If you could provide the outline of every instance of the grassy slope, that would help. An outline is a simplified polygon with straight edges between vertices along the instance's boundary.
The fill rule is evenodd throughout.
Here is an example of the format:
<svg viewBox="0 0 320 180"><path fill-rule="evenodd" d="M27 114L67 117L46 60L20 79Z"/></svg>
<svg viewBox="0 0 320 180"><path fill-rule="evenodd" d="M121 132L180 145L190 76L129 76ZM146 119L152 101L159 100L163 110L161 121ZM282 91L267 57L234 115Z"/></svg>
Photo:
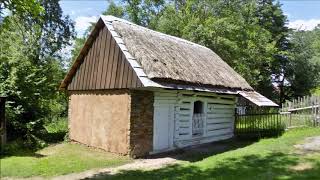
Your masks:
<svg viewBox="0 0 320 180"><path fill-rule="evenodd" d="M320 179L320 154L316 153L307 155L298 155L293 145L302 142L306 136L320 136L320 129L309 128L307 129L298 129L287 132L279 138L269 139L265 139L245 147L219 154L210 156L202 160L194 162L189 162L157 170L149 171L125 171L120 174L113 176L104 175L100 179L110 178L113 179L218 179L222 180L227 179ZM306 163L311 164L311 169L295 170L292 168L298 165L303 167Z"/></svg>
<svg viewBox="0 0 320 180"><path fill-rule="evenodd" d="M114 166L124 164L130 161L128 158L109 153L104 152L99 150L94 150L83 145L63 143L58 145L48 147L40 151L33 153L26 153L18 154L0 159L1 167L1 177L10 176L26 177L33 176L49 176L60 175L75 172L80 172L89 169L103 167Z"/></svg>

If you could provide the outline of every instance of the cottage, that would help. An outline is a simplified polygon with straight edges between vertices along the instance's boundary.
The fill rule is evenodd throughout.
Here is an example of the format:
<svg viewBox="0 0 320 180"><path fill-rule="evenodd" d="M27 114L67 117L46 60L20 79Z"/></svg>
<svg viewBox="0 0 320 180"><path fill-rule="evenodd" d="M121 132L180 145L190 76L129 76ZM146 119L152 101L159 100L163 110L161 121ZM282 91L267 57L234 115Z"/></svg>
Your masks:
<svg viewBox="0 0 320 180"><path fill-rule="evenodd" d="M101 16L87 40L79 55L70 70L61 84L60 88L66 90L69 96L69 119L70 139L91 146L104 149L108 151L135 157L172 150L177 148L209 142L227 139L233 137L234 118L236 97L240 95L260 106L271 106L275 104L253 90L251 86L216 54L211 50L200 45L139 26L125 20L110 16Z"/></svg>

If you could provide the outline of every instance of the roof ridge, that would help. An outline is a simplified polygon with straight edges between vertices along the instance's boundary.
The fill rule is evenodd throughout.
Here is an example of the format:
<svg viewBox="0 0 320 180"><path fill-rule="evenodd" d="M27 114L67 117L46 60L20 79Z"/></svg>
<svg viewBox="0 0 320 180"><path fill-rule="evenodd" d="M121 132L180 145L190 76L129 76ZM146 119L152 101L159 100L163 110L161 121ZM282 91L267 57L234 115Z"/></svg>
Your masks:
<svg viewBox="0 0 320 180"><path fill-rule="evenodd" d="M136 26L140 28L143 28L144 30L151 31L151 32L160 34L160 35L175 39L176 40L180 41L184 43L196 46L199 46L206 49L212 51L210 52L214 52L212 50L205 46L192 42L188 40L171 35L170 35L157 31L141 26L133 23L127 20L110 15L100 15L100 19L101 18L105 21L110 22L117 21L129 24L130 25Z"/></svg>

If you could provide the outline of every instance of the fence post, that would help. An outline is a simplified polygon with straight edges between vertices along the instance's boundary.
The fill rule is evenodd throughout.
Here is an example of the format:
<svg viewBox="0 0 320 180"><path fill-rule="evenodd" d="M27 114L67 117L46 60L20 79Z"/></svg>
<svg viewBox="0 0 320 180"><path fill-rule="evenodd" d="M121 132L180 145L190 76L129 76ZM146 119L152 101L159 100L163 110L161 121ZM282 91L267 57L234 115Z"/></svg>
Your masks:
<svg viewBox="0 0 320 180"><path fill-rule="evenodd" d="M6 143L6 127L5 110L5 99L6 101L5 97L0 97L0 137L1 143L0 141L1 148L2 150L2 146Z"/></svg>
<svg viewBox="0 0 320 180"><path fill-rule="evenodd" d="M313 126L316 127L316 123L317 119L316 120L317 116L316 114L317 110L316 106L313 106L312 109L312 117L311 115L312 118Z"/></svg>
<svg viewBox="0 0 320 180"><path fill-rule="evenodd" d="M237 125L237 108L235 108L235 114L234 127L234 136L235 136L237 132L236 131L237 127L236 129Z"/></svg>

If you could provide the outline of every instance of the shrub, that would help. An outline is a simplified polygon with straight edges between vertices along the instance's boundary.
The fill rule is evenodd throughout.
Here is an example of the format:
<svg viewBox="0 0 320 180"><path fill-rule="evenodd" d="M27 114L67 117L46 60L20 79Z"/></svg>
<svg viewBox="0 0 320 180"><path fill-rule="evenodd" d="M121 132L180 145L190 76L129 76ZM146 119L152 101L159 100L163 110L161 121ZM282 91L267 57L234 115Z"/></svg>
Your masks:
<svg viewBox="0 0 320 180"><path fill-rule="evenodd" d="M46 130L49 132L47 133L53 133L62 132L66 133L68 130L68 122L66 117L60 117L58 118L54 119L56 120L46 121L48 122L44 125Z"/></svg>
<svg viewBox="0 0 320 180"><path fill-rule="evenodd" d="M64 141L68 131L68 125L67 118L65 117L60 117L49 121L50 120L47 120L44 126L47 132L41 137L44 140L49 143L55 143L60 141Z"/></svg>

